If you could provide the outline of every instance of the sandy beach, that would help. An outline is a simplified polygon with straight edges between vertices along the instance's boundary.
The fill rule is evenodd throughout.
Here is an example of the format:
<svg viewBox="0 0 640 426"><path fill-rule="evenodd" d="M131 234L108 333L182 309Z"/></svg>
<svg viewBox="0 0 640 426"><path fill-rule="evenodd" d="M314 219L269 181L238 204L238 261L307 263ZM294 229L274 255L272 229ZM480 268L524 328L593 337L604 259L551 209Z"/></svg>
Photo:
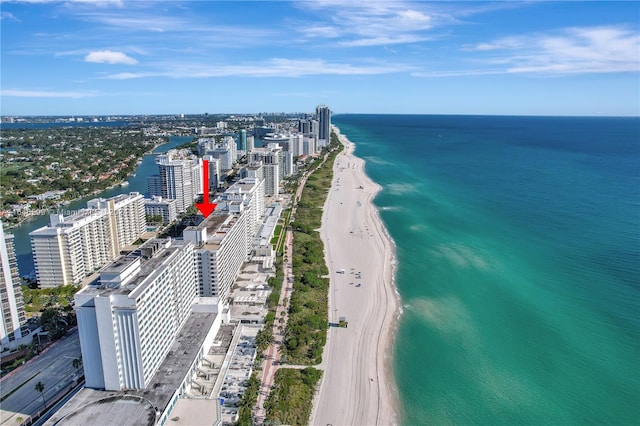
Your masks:
<svg viewBox="0 0 640 426"><path fill-rule="evenodd" d="M354 156L354 145L334 127L346 149L335 158L334 177L323 211L321 237L324 243L331 281L329 300L329 322L337 323L340 317L346 317L348 328L330 327L321 366L324 372L314 403L311 421L312 425L388 425L398 423L398 401L391 360L394 331L399 310L399 303L393 280L394 247L372 202L380 187L364 174L364 161Z"/></svg>

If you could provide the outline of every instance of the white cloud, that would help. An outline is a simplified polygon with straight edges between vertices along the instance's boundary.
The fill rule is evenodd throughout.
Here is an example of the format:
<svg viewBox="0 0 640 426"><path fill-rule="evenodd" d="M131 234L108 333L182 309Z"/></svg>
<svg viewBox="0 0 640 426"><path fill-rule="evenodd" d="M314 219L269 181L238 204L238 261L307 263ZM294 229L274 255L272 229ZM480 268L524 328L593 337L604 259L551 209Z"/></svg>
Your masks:
<svg viewBox="0 0 640 426"><path fill-rule="evenodd" d="M85 58L86 62L102 63L115 64L128 64L130 65L139 63L136 59L128 56L122 52L113 51L109 50L104 50L102 51L94 51L89 53Z"/></svg>
<svg viewBox="0 0 640 426"><path fill-rule="evenodd" d="M403 2L359 2L321 1L295 3L299 7L318 12L326 16L330 16L331 24L301 25L303 35L312 38L341 38L337 45L348 47L355 47L410 43L426 40L425 32L432 29L434 25L434 16L426 11L431 7L420 3L410 4Z"/></svg>
<svg viewBox="0 0 640 426"><path fill-rule="evenodd" d="M403 35L368 38L363 38L354 40L339 42L338 44L341 46L353 47L389 45L398 44L413 43L427 40L429 38L416 35L405 34Z"/></svg>
<svg viewBox="0 0 640 426"><path fill-rule="evenodd" d="M0 96L13 97L44 98L72 98L76 99L96 96L96 93L88 92L57 91L45 91L31 90L9 89L2 89L0 92Z"/></svg>
<svg viewBox="0 0 640 426"><path fill-rule="evenodd" d="M640 72L640 34L635 30L619 26L601 26L599 27L577 27L567 28L552 32L506 37L470 46L463 46L462 50L479 56L472 59L488 65L489 69L479 68L459 71L455 70L446 71L420 72L413 75L430 77L439 76L472 75L517 73L522 74L543 74L560 75L598 73Z"/></svg>
<svg viewBox="0 0 640 426"><path fill-rule="evenodd" d="M413 68L400 64L377 64L373 63L358 65L336 62L330 62L320 59L296 59L274 58L263 62L246 65L217 65L176 63L158 64L159 71L141 72L128 72L109 75L103 78L119 80L154 77L179 78L205 78L234 76L247 77L300 77L312 75L366 75L385 74L406 71Z"/></svg>

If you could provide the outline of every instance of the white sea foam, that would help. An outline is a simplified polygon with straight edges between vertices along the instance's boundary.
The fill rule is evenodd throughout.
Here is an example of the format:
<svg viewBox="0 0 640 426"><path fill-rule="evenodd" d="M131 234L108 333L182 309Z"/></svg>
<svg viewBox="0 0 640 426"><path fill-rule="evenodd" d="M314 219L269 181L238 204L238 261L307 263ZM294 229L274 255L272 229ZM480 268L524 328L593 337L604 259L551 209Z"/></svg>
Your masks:
<svg viewBox="0 0 640 426"><path fill-rule="evenodd" d="M409 229L414 232L420 232L427 231L428 229L428 227L424 224L414 224L409 226Z"/></svg>
<svg viewBox="0 0 640 426"><path fill-rule="evenodd" d="M456 244L443 244L437 246L432 249L432 254L436 256L444 258L456 265L463 268L475 268L481 270L488 270L492 269L492 266L485 256L468 246Z"/></svg>
<svg viewBox="0 0 640 426"><path fill-rule="evenodd" d="M387 165L392 166L395 164L392 162L378 157L368 156L367 157L363 157L366 162L371 164L382 165Z"/></svg>
<svg viewBox="0 0 640 426"><path fill-rule="evenodd" d="M392 194L397 195L401 195L409 193L414 193L419 191L418 185L414 184L406 183L393 183L385 186L385 190Z"/></svg>
<svg viewBox="0 0 640 426"><path fill-rule="evenodd" d="M414 312L433 327L445 334L452 334L461 335L468 339L475 335L470 316L465 307L459 299L452 296L447 296L439 298L420 298L412 300L408 309Z"/></svg>

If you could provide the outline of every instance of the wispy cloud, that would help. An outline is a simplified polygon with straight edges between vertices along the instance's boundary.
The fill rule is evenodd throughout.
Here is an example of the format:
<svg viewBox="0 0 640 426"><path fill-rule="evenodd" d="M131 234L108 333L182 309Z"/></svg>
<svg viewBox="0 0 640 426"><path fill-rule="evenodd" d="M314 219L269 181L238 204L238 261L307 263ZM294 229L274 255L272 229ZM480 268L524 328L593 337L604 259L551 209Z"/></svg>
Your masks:
<svg viewBox="0 0 640 426"><path fill-rule="evenodd" d="M4 11L0 13L0 20L10 19L16 21L20 22L20 20L11 13L9 12Z"/></svg>
<svg viewBox="0 0 640 426"><path fill-rule="evenodd" d="M56 91L30 90L12 89L0 89L0 96L13 97L42 98L72 98L76 99L97 96L97 93L93 92Z"/></svg>
<svg viewBox="0 0 640 426"><path fill-rule="evenodd" d="M189 22L182 18L160 15L147 11L144 13L137 13L133 11L126 11L126 13L118 13L114 11L106 11L104 12L94 9L78 11L74 14L79 18L86 21L100 24L114 29L125 30L129 30L137 32L143 31L162 32L182 30L189 27Z"/></svg>
<svg viewBox="0 0 640 426"><path fill-rule="evenodd" d="M121 80L150 77L187 78L203 78L237 76L246 77L301 77L311 75L366 75L385 74L406 71L413 68L402 64L377 64L373 63L360 65L356 65L340 62L330 62L320 59L296 59L274 58L269 60L248 65L219 65L174 63L158 65L159 71L135 72L126 72L109 75L103 78Z"/></svg>
<svg viewBox="0 0 640 426"><path fill-rule="evenodd" d="M64 2L60 0L0 0L0 3L28 3L33 4L56 3L66 3L67 5L74 4L85 4L97 6L113 6L111 5L121 6L124 4L123 0L65 0Z"/></svg>
<svg viewBox="0 0 640 426"><path fill-rule="evenodd" d="M330 22L313 25L303 25L301 31L306 37L313 38L319 37L334 38L340 38L339 45L349 47L369 46L408 43L413 43L427 39L424 32L433 28L437 16L423 3L391 2L350 2L320 0L320 1L297 3L298 7L330 15Z"/></svg>
<svg viewBox="0 0 640 426"><path fill-rule="evenodd" d="M94 51L89 53L85 58L86 62L100 63L117 64L126 64L131 65L139 63L136 59L128 56L122 52L107 50L102 51Z"/></svg>
<svg viewBox="0 0 640 426"><path fill-rule="evenodd" d="M470 46L465 46L463 50L487 55L484 60L493 67L499 64L504 73L582 74L591 73L640 72L640 33L629 28L614 26L594 27L567 28L551 33L507 37Z"/></svg>
<svg viewBox="0 0 640 426"><path fill-rule="evenodd" d="M368 38L362 38L354 40L344 41L337 43L341 46L353 47L376 46L384 45L384 46L396 44L414 43L427 40L429 38L408 34L404 34L402 35L387 36Z"/></svg>

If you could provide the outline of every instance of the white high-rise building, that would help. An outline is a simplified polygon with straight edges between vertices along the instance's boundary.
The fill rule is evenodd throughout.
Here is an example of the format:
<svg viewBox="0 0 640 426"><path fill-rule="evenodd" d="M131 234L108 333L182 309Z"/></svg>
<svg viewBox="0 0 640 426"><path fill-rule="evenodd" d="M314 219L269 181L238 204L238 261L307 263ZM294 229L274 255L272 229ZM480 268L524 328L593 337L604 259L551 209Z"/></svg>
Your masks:
<svg viewBox="0 0 640 426"><path fill-rule="evenodd" d="M80 283L84 278L116 257L118 253L111 228L111 222L107 210L101 209L83 209L71 216L65 217L60 214L51 214L49 225L30 232L32 250L35 266L37 280L40 287L54 287L62 285L75 285Z"/></svg>
<svg viewBox="0 0 640 426"><path fill-rule="evenodd" d="M229 210L229 204L240 202L244 205L243 214L247 216L246 226L247 244L247 257L251 252L251 241L258 231L265 209L264 179L246 177L235 183L226 190L217 200L218 208Z"/></svg>
<svg viewBox="0 0 640 426"><path fill-rule="evenodd" d="M293 136L292 135L291 144L291 150L293 157L297 157L304 154L304 135L302 134L297 134Z"/></svg>
<svg viewBox="0 0 640 426"><path fill-rule="evenodd" d="M224 304L229 294L230 289L238 274L243 263L248 260L246 231L248 215L243 214L244 206L242 202L233 201L226 204L227 211L217 210L198 226L188 227L183 231L183 239L196 245L196 255L198 267L199 289L199 295L206 297L217 297Z"/></svg>
<svg viewBox="0 0 640 426"><path fill-rule="evenodd" d="M61 285L77 285L87 276L117 257L121 249L137 240L146 229L146 220L144 210L144 200L141 194L133 192L106 199L94 199L87 203L91 208L81 210L70 216L59 214L50 214L50 225L31 231L30 236L38 284L42 287L53 287Z"/></svg>
<svg viewBox="0 0 640 426"><path fill-rule="evenodd" d="M201 172L202 166L201 161L187 150L170 150L167 154L157 156L156 163L159 168L159 175L150 177L148 181L149 196L161 196L168 199L175 199L178 214L184 212L187 208L191 206L196 199L198 194L202 194L202 176Z"/></svg>
<svg viewBox="0 0 640 426"><path fill-rule="evenodd" d="M280 176L280 163L279 165L281 147L277 145L270 145L269 147L257 148L249 153L249 165L263 165L263 177L265 180L265 195L270 196L278 196L279 192Z"/></svg>
<svg viewBox="0 0 640 426"><path fill-rule="evenodd" d="M209 189L214 191L220 186L222 182L221 175L221 159L216 158L212 155L203 155L202 159L208 161L209 169Z"/></svg>
<svg viewBox="0 0 640 426"><path fill-rule="evenodd" d="M125 257L121 257L102 271L97 285L87 286L74 296L86 383L86 387L109 390L141 389L147 385L160 366L173 344L176 336L191 314L192 305L198 294L196 265L193 247L190 242L178 240L150 240L137 251Z"/></svg>
<svg viewBox="0 0 640 426"><path fill-rule="evenodd" d="M146 229L145 203L143 195L137 192L130 192L132 193L118 195L108 199L100 198L91 200L87 202L87 207L95 209L106 209L110 215L111 225L111 229L114 233L113 237L116 247L119 250L135 242Z"/></svg>
<svg viewBox="0 0 640 426"><path fill-rule="evenodd" d="M12 234L4 234L2 223L0 221L0 334L0 343L2 347L11 346L11 343L21 338L28 333L25 327L26 321L24 302L20 285L20 279L18 271Z"/></svg>
<svg viewBox="0 0 640 426"><path fill-rule="evenodd" d="M303 154L309 155L313 155L317 153L318 149L316 141L317 140L313 137L305 137L303 141Z"/></svg>
<svg viewBox="0 0 640 426"><path fill-rule="evenodd" d="M261 225L265 209L264 179L255 177L241 179L215 200L218 205L214 213L198 226L187 227L183 232L183 238L196 246L200 295L206 297L217 297L224 304L243 263L251 258L253 238Z"/></svg>

